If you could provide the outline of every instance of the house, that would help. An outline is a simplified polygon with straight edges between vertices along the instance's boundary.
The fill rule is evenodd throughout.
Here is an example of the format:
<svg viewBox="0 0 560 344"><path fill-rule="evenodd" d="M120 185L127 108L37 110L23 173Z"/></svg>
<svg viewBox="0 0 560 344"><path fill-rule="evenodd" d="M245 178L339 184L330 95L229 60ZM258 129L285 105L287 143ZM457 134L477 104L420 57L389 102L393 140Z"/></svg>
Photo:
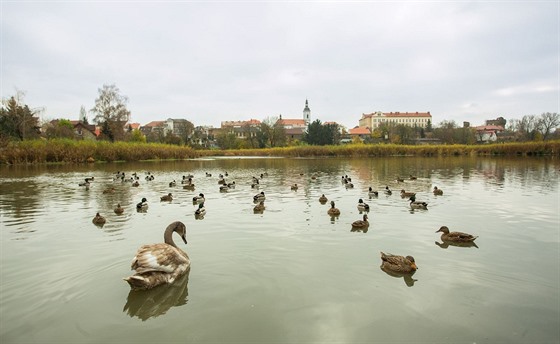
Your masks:
<svg viewBox="0 0 560 344"><path fill-rule="evenodd" d="M353 141L355 138L359 138L362 142L363 141L372 134L369 128L370 127L364 127L356 126L348 131L349 136Z"/></svg>
<svg viewBox="0 0 560 344"><path fill-rule="evenodd" d="M164 121L152 121L140 127L140 131L146 136L147 136L153 133L164 135L165 123Z"/></svg>
<svg viewBox="0 0 560 344"><path fill-rule="evenodd" d="M359 121L359 127L368 127L374 130L383 124L396 125L405 125L413 127L418 127L427 128L428 123L432 123L432 117L429 111L427 112L403 112L405 113L397 112L384 113L379 111L378 112L367 114L362 114L362 117Z"/></svg>
<svg viewBox="0 0 560 344"><path fill-rule="evenodd" d="M95 125L85 124L85 123L81 121L77 121L73 120L74 121L70 121L74 128L74 132L77 137L77 138L87 140L96 140L98 136L96 132L96 127Z"/></svg>
<svg viewBox="0 0 560 344"><path fill-rule="evenodd" d="M231 133L235 134L236 138L246 139L250 136L255 136L260 127L261 123L259 120L251 119L247 121L221 121L221 131L224 132Z"/></svg>
<svg viewBox="0 0 560 344"><path fill-rule="evenodd" d="M504 131L504 127L497 125L482 125L484 126L479 126L475 127L476 132L476 136L477 142L487 143L488 142L496 142L498 134L502 133Z"/></svg>

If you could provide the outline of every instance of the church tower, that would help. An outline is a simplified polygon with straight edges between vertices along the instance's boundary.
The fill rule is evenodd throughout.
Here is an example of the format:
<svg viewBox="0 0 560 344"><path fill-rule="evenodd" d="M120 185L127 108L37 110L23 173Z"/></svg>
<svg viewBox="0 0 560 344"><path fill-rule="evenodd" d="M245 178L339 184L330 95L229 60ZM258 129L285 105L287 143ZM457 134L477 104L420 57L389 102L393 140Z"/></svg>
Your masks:
<svg viewBox="0 0 560 344"><path fill-rule="evenodd" d="M307 126L310 122L310 110L308 106L308 101L306 98L305 107L303 111L303 118L305 122L305 123Z"/></svg>

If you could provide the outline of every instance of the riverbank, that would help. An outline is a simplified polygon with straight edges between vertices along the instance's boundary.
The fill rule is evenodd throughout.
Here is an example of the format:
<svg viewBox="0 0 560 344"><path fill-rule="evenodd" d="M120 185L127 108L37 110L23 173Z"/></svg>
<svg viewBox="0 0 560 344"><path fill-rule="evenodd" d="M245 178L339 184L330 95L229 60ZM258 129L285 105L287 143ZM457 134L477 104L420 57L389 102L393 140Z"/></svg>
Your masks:
<svg viewBox="0 0 560 344"><path fill-rule="evenodd" d="M354 144L330 146L301 146L258 149L224 150L196 150L191 147L150 143L142 143L95 141L80 141L61 139L54 140L33 140L9 143L4 147L0 147L0 164L80 163L153 160L180 160L211 156L258 156L291 157L375 157L398 156L560 156L560 141L484 144L486 145L434 145Z"/></svg>

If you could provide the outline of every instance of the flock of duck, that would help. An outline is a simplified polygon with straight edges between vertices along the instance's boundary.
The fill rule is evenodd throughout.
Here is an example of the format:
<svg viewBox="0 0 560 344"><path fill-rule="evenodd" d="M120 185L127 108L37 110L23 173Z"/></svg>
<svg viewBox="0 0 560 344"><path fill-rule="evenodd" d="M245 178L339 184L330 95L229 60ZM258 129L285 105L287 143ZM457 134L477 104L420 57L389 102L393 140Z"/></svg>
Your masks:
<svg viewBox="0 0 560 344"><path fill-rule="evenodd" d="M164 232L164 243L144 245L137 250L130 267L136 273L123 279L135 290L150 289L160 285L172 283L190 269L190 259L186 252L177 247L173 239L173 233L177 233L186 245L186 225L180 221L175 221L167 226ZM392 276L402 276L410 278L418 268L413 256L401 256L381 252L381 269ZM474 244L474 240L478 237L467 233L452 231L446 226L441 226L436 233L441 233L441 239L445 245L469 246ZM368 219L369 205L360 198L356 207L363 215L362 219L354 221L352 225L353 230L367 231L369 224ZM419 209L428 210L428 203L416 200L416 193L403 190L399 192L402 198L408 198L411 209ZM253 196L254 208L254 213L262 213L265 209L266 194L262 191ZM195 212L195 217L203 218L206 212L204 205L205 197L202 192L192 198L192 202L199 205ZM130 178L126 178L124 172L117 172L114 181L131 182L133 187L139 184L139 176L134 172ZM228 183L224 180L228 172L224 175L220 174L218 183L220 192L225 192L236 187L235 182ZM182 178L183 189L194 190L193 175L187 175ZM327 214L333 217L338 217L341 212L336 206L334 201L331 201ZM146 198L142 198L140 202L135 205L138 212L147 211L148 203ZM105 225L106 219L98 212L91 222L97 225ZM342 182L346 188L354 188L349 176L342 176ZM87 177L79 186L89 188L95 177ZM160 197L161 201L173 201L172 192ZM117 215L123 214L125 209L118 203L114 210ZM258 177L253 177L251 187L258 188L260 183ZM369 187L368 196L377 197L380 193ZM433 194L439 196L443 195L443 191L436 186L433 189ZM319 199L320 204L326 204L329 200L323 193ZM390 196L393 192L387 185L382 193ZM149 182L156 178L148 171L145 178ZM114 188L110 187L102 192L107 193L115 192ZM298 184L292 184L290 190L297 190ZM170 187L176 186L176 180L169 183ZM404 182L403 178L397 178L397 182ZM211 173L206 173L206 177L211 177ZM260 174L261 179L268 175ZM411 175L410 180L418 179Z"/></svg>

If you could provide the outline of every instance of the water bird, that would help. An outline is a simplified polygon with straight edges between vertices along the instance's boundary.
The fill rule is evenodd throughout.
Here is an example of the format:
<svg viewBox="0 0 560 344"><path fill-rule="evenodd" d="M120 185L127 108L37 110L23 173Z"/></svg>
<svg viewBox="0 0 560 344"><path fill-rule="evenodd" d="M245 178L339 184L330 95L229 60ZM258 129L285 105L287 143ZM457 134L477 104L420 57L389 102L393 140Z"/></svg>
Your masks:
<svg viewBox="0 0 560 344"><path fill-rule="evenodd" d="M117 205L114 210L115 214L120 215L124 213L124 209L120 204L121 203L117 204Z"/></svg>
<svg viewBox="0 0 560 344"><path fill-rule="evenodd" d="M132 187L139 187L139 185L140 185L138 181L134 181L132 184Z"/></svg>
<svg viewBox="0 0 560 344"><path fill-rule="evenodd" d="M369 212L370 208L368 204L364 203L363 199L360 198L358 202L357 209L360 211L364 211Z"/></svg>
<svg viewBox="0 0 560 344"><path fill-rule="evenodd" d="M291 190L293 190L297 191L298 187L298 185L297 184L293 184L291 187Z"/></svg>
<svg viewBox="0 0 560 344"><path fill-rule="evenodd" d="M364 214L362 220L357 220L352 223L352 227L356 229L367 229L369 226L368 218L367 214Z"/></svg>
<svg viewBox="0 0 560 344"><path fill-rule="evenodd" d="M86 182L90 183L94 181L94 177L87 177L85 178L85 182Z"/></svg>
<svg viewBox="0 0 560 344"><path fill-rule="evenodd" d="M204 207L204 203L200 203L198 207L195 211L195 216L201 217L205 215L206 213L206 208Z"/></svg>
<svg viewBox="0 0 560 344"><path fill-rule="evenodd" d="M403 188L400 193L400 194L402 198L411 197L416 195L416 193L412 192L406 192Z"/></svg>
<svg viewBox="0 0 560 344"><path fill-rule="evenodd" d="M368 196L373 197L377 197L378 195L378 191L374 191L371 186L370 188L369 186L368 195Z"/></svg>
<svg viewBox="0 0 560 344"><path fill-rule="evenodd" d="M265 196L264 192L261 192L253 196L253 200L256 201L264 201L266 197Z"/></svg>
<svg viewBox="0 0 560 344"><path fill-rule="evenodd" d="M327 212L329 215L334 216L338 216L340 215L340 211L339 209L335 207L335 203L336 202L332 201L330 202L331 206Z"/></svg>
<svg viewBox="0 0 560 344"><path fill-rule="evenodd" d="M443 190L440 189L436 186L434 186L433 193L435 195L443 195Z"/></svg>
<svg viewBox="0 0 560 344"><path fill-rule="evenodd" d="M259 201L259 203L255 205L253 209L255 213L262 213L265 209L264 201Z"/></svg>
<svg viewBox="0 0 560 344"><path fill-rule="evenodd" d="M174 180L169 183L169 187L175 187L176 185L176 181Z"/></svg>
<svg viewBox="0 0 560 344"><path fill-rule="evenodd" d="M410 207L413 209L423 209L427 210L428 204L428 203L421 201L416 201L416 200L415 196L412 196L409 198L410 202Z"/></svg>
<svg viewBox="0 0 560 344"><path fill-rule="evenodd" d="M323 204L327 202L328 200L328 199L323 193L321 197L319 197L319 202Z"/></svg>
<svg viewBox="0 0 560 344"><path fill-rule="evenodd" d="M163 201L171 201L173 200L173 196L172 193L167 193L169 194L160 197L160 200Z"/></svg>
<svg viewBox="0 0 560 344"><path fill-rule="evenodd" d="M139 210L146 210L148 207L147 199L146 198L142 198L141 202L137 203L136 207L138 211Z"/></svg>
<svg viewBox="0 0 560 344"><path fill-rule="evenodd" d="M219 191L222 192L227 192L229 190L229 186L225 184L219 186Z"/></svg>
<svg viewBox="0 0 560 344"><path fill-rule="evenodd" d="M235 188L236 183L235 182L235 181L232 182L227 184L228 188Z"/></svg>
<svg viewBox="0 0 560 344"><path fill-rule="evenodd" d="M102 191L104 192L101 193L105 194L115 193L113 192L115 192L115 188L113 187L109 187L111 188L108 188Z"/></svg>
<svg viewBox="0 0 560 344"><path fill-rule="evenodd" d="M199 193L199 195L198 196L194 196L193 198L193 202L197 202L200 203L205 202L205 198L203 193Z"/></svg>
<svg viewBox="0 0 560 344"><path fill-rule="evenodd" d="M448 227L446 226L441 226L439 230L435 233L441 232L441 240L445 242L447 241L456 242L460 242L464 243L469 242L473 242L479 236L474 236L470 234L456 231L450 232Z"/></svg>
<svg viewBox="0 0 560 344"><path fill-rule="evenodd" d="M213 175L210 173L206 172L206 177L210 177Z"/></svg>
<svg viewBox="0 0 560 344"><path fill-rule="evenodd" d="M92 222L97 225L102 225L106 223L106 221L105 217L101 216L99 212L98 212L94 218L93 218Z"/></svg>
<svg viewBox="0 0 560 344"><path fill-rule="evenodd" d="M411 180L417 180L417 177L412 175L410 175L409 178Z"/></svg>
<svg viewBox="0 0 560 344"><path fill-rule="evenodd" d="M186 226L182 222L176 221L167 226L164 233L164 243L144 245L139 248L131 264L131 269L136 271L134 275L124 278L129 284L132 289L150 289L160 285L172 283L190 269L190 260L187 253L177 247L173 240L172 236L174 232L179 234L184 243L187 244L186 233Z"/></svg>
<svg viewBox="0 0 560 344"><path fill-rule="evenodd" d="M404 179L400 177L397 177L396 180L398 182L404 182Z"/></svg>
<svg viewBox="0 0 560 344"><path fill-rule="evenodd" d="M393 272L402 273L411 273L415 272L418 268L413 257L411 256L407 256L405 257L396 255L388 254L381 252L381 258L382 262L381 266L382 270L386 271L385 270Z"/></svg>
<svg viewBox="0 0 560 344"><path fill-rule="evenodd" d="M392 192L388 186L387 185L384 191L385 194L388 195L392 195Z"/></svg>

